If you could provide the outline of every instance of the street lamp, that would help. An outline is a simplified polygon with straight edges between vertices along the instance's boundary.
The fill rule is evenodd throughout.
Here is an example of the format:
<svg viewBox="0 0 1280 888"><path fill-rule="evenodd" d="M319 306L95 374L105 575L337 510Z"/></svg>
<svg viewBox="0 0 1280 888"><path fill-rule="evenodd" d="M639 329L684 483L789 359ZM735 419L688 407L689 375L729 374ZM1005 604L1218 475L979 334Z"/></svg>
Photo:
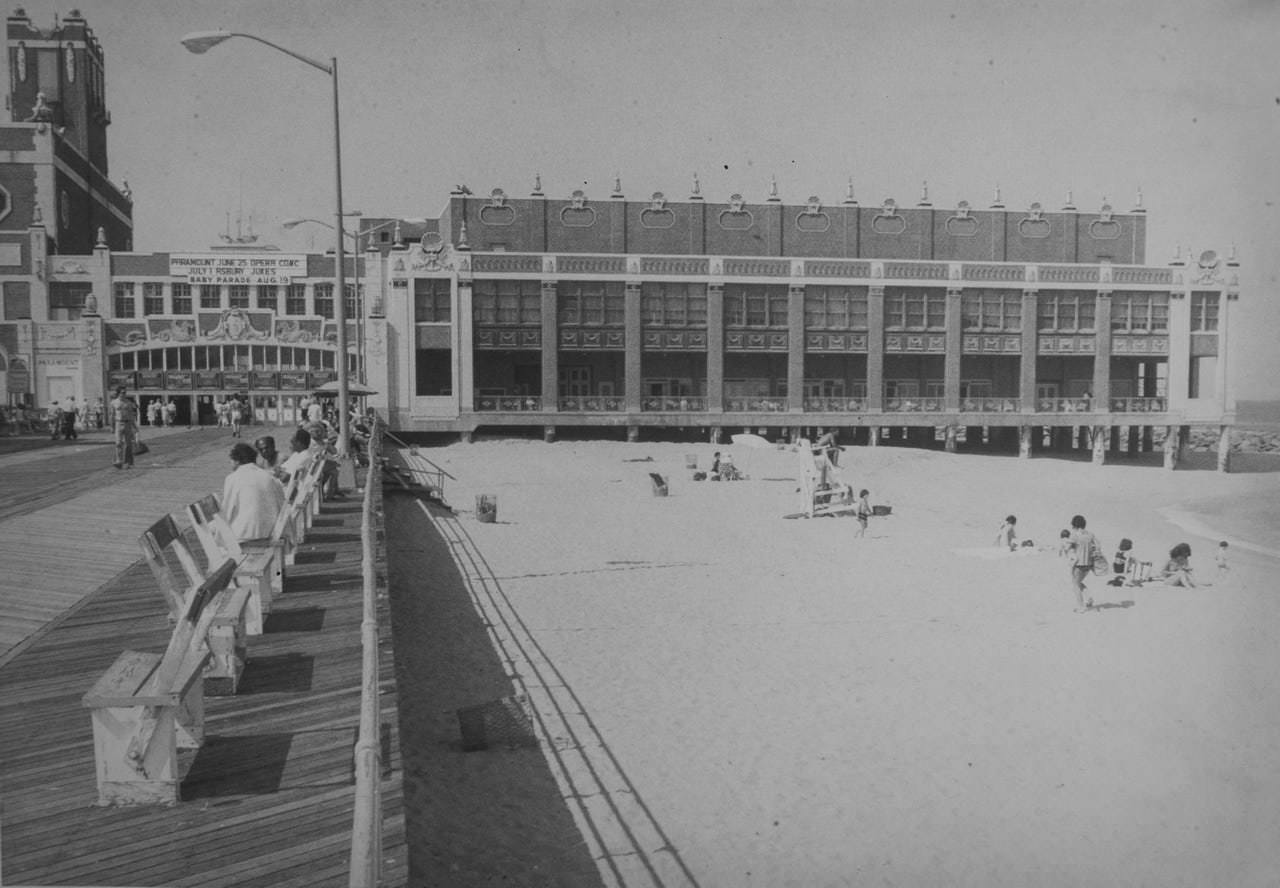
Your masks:
<svg viewBox="0 0 1280 888"><path fill-rule="evenodd" d="M338 66L336 57L332 57L328 64L307 57L251 33L220 31L194 31L180 40L190 52L200 54L232 37L241 37L261 43L323 72L331 77L333 88L333 105L336 209L335 286L336 292L335 318L337 330L337 343L339 440L337 446L338 457L343 458L347 455L350 429L347 369L347 341L345 299L344 248L342 229L343 218Z"/></svg>
<svg viewBox="0 0 1280 888"><path fill-rule="evenodd" d="M364 347L363 313L364 305L361 270L366 260L360 254L361 239L387 227L404 222L415 225L422 224L428 221L424 218L408 218L404 219L393 219L353 232L342 229L342 234L352 239L354 248L353 253L356 277L356 315L358 380L362 383L367 382ZM314 223L331 229L335 226L321 220L309 218L291 218L280 222L283 229L292 229L304 223ZM361 213L348 212L348 216L364 215Z"/></svg>

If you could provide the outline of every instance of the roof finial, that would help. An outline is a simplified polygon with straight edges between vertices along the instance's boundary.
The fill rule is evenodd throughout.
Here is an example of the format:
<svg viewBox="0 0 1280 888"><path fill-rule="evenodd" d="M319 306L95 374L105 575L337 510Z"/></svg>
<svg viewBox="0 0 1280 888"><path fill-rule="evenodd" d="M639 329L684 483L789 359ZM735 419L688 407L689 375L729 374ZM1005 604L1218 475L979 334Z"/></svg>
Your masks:
<svg viewBox="0 0 1280 888"><path fill-rule="evenodd" d="M1003 208L1004 206L1001 195L1001 191L999 183L997 181L994 190L993 202L991 206L993 208Z"/></svg>
<svg viewBox="0 0 1280 888"><path fill-rule="evenodd" d="M770 175L770 184L768 200L772 202L780 200L778 193L778 188L775 175Z"/></svg>
<svg viewBox="0 0 1280 888"><path fill-rule="evenodd" d="M1066 193L1066 200L1062 210L1074 210L1077 208L1074 204L1072 188L1068 187Z"/></svg>
<svg viewBox="0 0 1280 888"><path fill-rule="evenodd" d="M1236 244L1232 243L1229 254L1226 261L1228 265L1237 265L1238 263Z"/></svg>
<svg viewBox="0 0 1280 888"><path fill-rule="evenodd" d="M1181 244L1175 242L1175 248L1174 255L1171 261L1171 264L1176 265L1182 265L1182 255Z"/></svg>
<svg viewBox="0 0 1280 888"><path fill-rule="evenodd" d="M104 227L98 226L95 247L103 248L108 246L106 240L105 231Z"/></svg>
<svg viewBox="0 0 1280 888"><path fill-rule="evenodd" d="M541 179L540 173L536 173L534 187L532 194L532 196L542 196L543 194Z"/></svg>
<svg viewBox="0 0 1280 888"><path fill-rule="evenodd" d="M701 199L700 184L697 172L695 171L692 177L692 184L691 197L695 199Z"/></svg>
<svg viewBox="0 0 1280 888"><path fill-rule="evenodd" d="M619 172L615 172L612 197L623 197L622 192Z"/></svg>
<svg viewBox="0 0 1280 888"><path fill-rule="evenodd" d="M921 197L918 203L918 206L926 207L931 206L928 193L928 184L926 179L922 183L922 192Z"/></svg>
<svg viewBox="0 0 1280 888"><path fill-rule="evenodd" d="M857 205L857 201L855 197L853 180L851 175L847 180L846 194L844 204Z"/></svg>
<svg viewBox="0 0 1280 888"><path fill-rule="evenodd" d="M459 241L457 247L460 250L470 250L467 238L467 225L464 218L461 222L459 234Z"/></svg>
<svg viewBox="0 0 1280 888"><path fill-rule="evenodd" d="M1135 205L1132 212L1139 213L1145 213L1145 208L1143 205L1143 195L1142 188L1139 186L1137 190Z"/></svg>

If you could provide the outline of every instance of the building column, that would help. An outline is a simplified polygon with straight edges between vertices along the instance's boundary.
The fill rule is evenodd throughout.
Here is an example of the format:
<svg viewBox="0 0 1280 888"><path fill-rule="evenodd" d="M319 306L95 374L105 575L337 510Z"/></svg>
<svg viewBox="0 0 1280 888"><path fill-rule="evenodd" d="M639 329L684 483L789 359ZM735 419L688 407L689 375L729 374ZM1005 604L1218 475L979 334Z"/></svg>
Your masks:
<svg viewBox="0 0 1280 888"><path fill-rule="evenodd" d="M1111 327L1112 305L1112 290L1100 290L1097 294L1095 313L1095 339L1092 396L1090 410L1095 413L1110 411L1110 367L1112 352L1112 331Z"/></svg>
<svg viewBox="0 0 1280 888"><path fill-rule="evenodd" d="M1164 469L1169 470L1175 470L1182 459L1183 455L1184 434L1185 426L1166 426L1164 444Z"/></svg>
<svg viewBox="0 0 1280 888"><path fill-rule="evenodd" d="M723 413L724 407L724 318L723 283L712 283L707 285L707 320L706 353L707 375L707 403L708 413Z"/></svg>
<svg viewBox="0 0 1280 888"><path fill-rule="evenodd" d="M543 411L554 411L558 409L558 317L557 281L544 279L541 283L541 302L540 306L541 322L541 402Z"/></svg>
<svg viewBox="0 0 1280 888"><path fill-rule="evenodd" d="M1019 459L1030 459L1032 454L1033 434L1033 427L1028 425L1019 425L1018 429Z"/></svg>
<svg viewBox="0 0 1280 888"><path fill-rule="evenodd" d="M869 434L868 445L874 447L879 445L881 427L877 425L878 426L870 426L868 429Z"/></svg>
<svg viewBox="0 0 1280 888"><path fill-rule="evenodd" d="M1092 463L1099 466L1104 465L1106 460L1106 454L1110 437L1110 427L1103 425L1094 425L1088 428L1091 439Z"/></svg>
<svg viewBox="0 0 1280 888"><path fill-rule="evenodd" d="M949 423L944 430L944 451L948 453L955 453L957 449L958 426Z"/></svg>
<svg viewBox="0 0 1280 888"><path fill-rule="evenodd" d="M625 345L624 368L624 407L626 412L634 414L642 410L642 347L643 339L641 317L641 284L637 282L629 282L625 285L624 318L624 339Z"/></svg>
<svg viewBox="0 0 1280 888"><path fill-rule="evenodd" d="M1230 472L1231 454L1231 427L1227 425L1222 425L1219 430L1219 435L1217 451L1217 470L1224 473Z"/></svg>
<svg viewBox="0 0 1280 888"><path fill-rule="evenodd" d="M474 411L475 389L475 364L472 298L473 283L471 279L458 279L456 302L454 306L454 344L457 367L457 392L460 412L469 413ZM372 335L365 353L366 362L375 357L380 364L385 365L385 335L386 324L384 319L379 325L372 317L366 327L366 334L376 334L382 336L381 346L375 343ZM373 389L390 392L390 388L372 384ZM381 310L383 303L380 298L372 307ZM375 346L382 351L381 357L374 354ZM368 376L372 383L374 374ZM366 365L366 374L371 369Z"/></svg>
<svg viewBox="0 0 1280 888"><path fill-rule="evenodd" d="M805 287L801 285L791 285L788 292L788 358L787 369L788 391L788 411L793 412L803 412L804 391L803 387L805 360Z"/></svg>
<svg viewBox="0 0 1280 888"><path fill-rule="evenodd" d="M1037 329L1038 307L1038 291L1034 289L1024 289L1022 297L1019 379L1019 396L1022 413L1035 413L1037 405L1037 380L1038 338Z"/></svg>
<svg viewBox="0 0 1280 888"><path fill-rule="evenodd" d="M885 289L883 285L871 285L868 290L867 388L867 412L879 412L883 410L884 378L884 311Z"/></svg>
<svg viewBox="0 0 1280 888"><path fill-rule="evenodd" d="M1168 366L1166 383L1167 411L1172 412L1185 410L1189 396L1190 350L1190 312L1188 290L1180 288L1170 291L1168 329Z"/></svg>
<svg viewBox="0 0 1280 888"><path fill-rule="evenodd" d="M949 287L946 292L945 313L944 399L943 406L945 411L954 412L959 411L960 399L963 345L962 332L962 308L963 290L958 287ZM954 452L954 440L948 439L951 444L948 452Z"/></svg>

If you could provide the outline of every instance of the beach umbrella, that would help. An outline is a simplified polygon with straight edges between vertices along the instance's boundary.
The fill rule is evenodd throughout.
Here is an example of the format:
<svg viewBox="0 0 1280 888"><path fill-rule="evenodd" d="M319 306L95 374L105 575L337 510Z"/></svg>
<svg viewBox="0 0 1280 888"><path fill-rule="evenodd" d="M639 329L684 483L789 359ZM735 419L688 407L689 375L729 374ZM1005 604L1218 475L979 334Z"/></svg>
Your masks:
<svg viewBox="0 0 1280 888"><path fill-rule="evenodd" d="M375 394L378 392L359 382L348 382L348 393L352 396L365 396ZM335 395L338 391L338 381L334 380L325 383L315 389L317 394Z"/></svg>

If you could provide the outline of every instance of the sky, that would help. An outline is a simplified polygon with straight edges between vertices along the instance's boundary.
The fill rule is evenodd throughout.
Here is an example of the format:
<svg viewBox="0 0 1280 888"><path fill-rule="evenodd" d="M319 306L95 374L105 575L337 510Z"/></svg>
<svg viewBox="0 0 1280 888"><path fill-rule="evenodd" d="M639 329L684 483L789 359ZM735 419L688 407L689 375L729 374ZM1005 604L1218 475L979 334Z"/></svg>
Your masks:
<svg viewBox="0 0 1280 888"><path fill-rule="evenodd" d="M238 225L285 249L325 249L332 235L319 226L279 227L285 218L334 218L332 84L324 74L251 40L235 39L195 56L179 43L190 31L224 29L251 33L321 61L338 58L345 207L371 216L436 217L454 185L528 195L538 174L549 197L608 197L616 174L630 199L687 198L695 172L707 199L763 201L774 177L784 202L840 202L850 179L862 204L915 204L925 184L935 207L989 206L997 185L1008 208L1062 207L1069 191L1080 210L1132 209L1140 189L1148 215L1147 264L1212 249L1240 258L1241 293L1232 330L1236 397L1280 400L1280 165L1279 3L1272 0L1095 0L950 2L946 0L795 0L779 3L671 0L444 0L84 0L78 6L106 51L111 177L133 190L136 250L199 250ZM46 28L72 7L26 2L33 25Z"/></svg>

